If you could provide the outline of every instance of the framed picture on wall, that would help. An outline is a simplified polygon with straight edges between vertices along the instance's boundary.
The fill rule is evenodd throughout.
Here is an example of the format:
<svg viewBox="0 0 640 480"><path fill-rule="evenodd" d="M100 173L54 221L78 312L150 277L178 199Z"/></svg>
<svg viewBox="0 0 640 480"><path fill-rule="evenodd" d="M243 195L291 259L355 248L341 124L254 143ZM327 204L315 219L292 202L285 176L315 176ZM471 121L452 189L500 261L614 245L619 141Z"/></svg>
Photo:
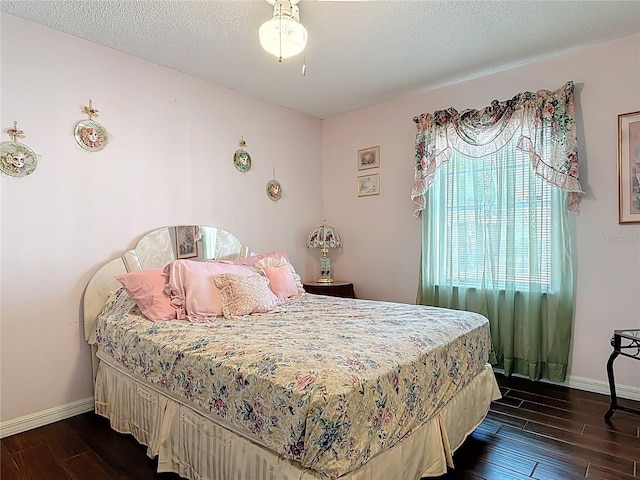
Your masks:
<svg viewBox="0 0 640 480"><path fill-rule="evenodd" d="M618 166L619 188L619 223L633 223L640 222L640 111L618 115Z"/></svg>
<svg viewBox="0 0 640 480"><path fill-rule="evenodd" d="M176 240L176 255L178 259L182 259L198 257L196 237L196 226L177 226L175 234Z"/></svg>
<svg viewBox="0 0 640 480"><path fill-rule="evenodd" d="M357 161L358 159L358 170L362 170L376 168L380 166L380 149L378 145L374 147L366 148L367 149L358 150Z"/></svg>
<svg viewBox="0 0 640 480"><path fill-rule="evenodd" d="M357 176L357 194L359 197L363 196L378 195L380 191L380 185L379 174L370 174L372 175Z"/></svg>

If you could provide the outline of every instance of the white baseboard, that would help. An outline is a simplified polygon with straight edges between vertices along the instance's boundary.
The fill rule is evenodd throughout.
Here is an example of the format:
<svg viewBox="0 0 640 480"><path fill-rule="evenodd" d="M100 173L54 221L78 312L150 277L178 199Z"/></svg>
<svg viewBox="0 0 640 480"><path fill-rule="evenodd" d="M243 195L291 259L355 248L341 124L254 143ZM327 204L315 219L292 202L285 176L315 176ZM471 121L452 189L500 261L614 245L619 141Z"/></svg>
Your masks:
<svg viewBox="0 0 640 480"><path fill-rule="evenodd" d="M564 383L560 384L568 387L603 394L609 397L610 393L610 390L608 382L595 380L576 376L568 376ZM640 387L635 387L626 385L616 384L616 396L619 398L640 401Z"/></svg>
<svg viewBox="0 0 640 480"><path fill-rule="evenodd" d="M568 375L564 382L553 382L542 378L541 382L564 386L570 388L592 392L610 396L610 390L608 381L603 381ZM640 387L636 387L627 385L616 384L616 394L618 398L640 401ZM503 369L494 368L494 372L504 373ZM525 378L529 378L515 373L514 376Z"/></svg>
<svg viewBox="0 0 640 480"><path fill-rule="evenodd" d="M38 412L11 420L0 423L0 438L2 438L29 430L71 417L76 415L94 410L94 397L88 398Z"/></svg>

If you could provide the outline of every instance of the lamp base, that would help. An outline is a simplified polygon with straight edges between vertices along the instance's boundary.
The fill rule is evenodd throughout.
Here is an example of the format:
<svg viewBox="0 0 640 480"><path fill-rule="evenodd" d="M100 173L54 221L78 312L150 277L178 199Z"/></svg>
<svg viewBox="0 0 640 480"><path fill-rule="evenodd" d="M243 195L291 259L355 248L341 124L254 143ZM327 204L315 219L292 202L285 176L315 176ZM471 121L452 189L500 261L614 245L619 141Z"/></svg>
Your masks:
<svg viewBox="0 0 640 480"><path fill-rule="evenodd" d="M329 278L323 277L321 277L316 280L316 283L328 283L326 284L333 283L334 281L334 279L330 277Z"/></svg>

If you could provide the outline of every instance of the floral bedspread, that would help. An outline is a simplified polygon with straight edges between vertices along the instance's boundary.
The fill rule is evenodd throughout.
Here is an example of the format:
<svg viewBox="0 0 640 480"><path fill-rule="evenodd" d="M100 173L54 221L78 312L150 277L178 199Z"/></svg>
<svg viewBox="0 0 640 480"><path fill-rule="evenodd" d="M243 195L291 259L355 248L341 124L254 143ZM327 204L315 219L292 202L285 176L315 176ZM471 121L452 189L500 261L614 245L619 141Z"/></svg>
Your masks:
<svg viewBox="0 0 640 480"><path fill-rule="evenodd" d="M133 376L220 419L270 449L334 479L357 468L382 451L398 443L427 421L480 371L488 360L490 341L488 321L479 314L431 307L305 294L294 302L268 313L228 319L220 318L206 325L179 321L154 323L144 317L123 289L111 298L97 321L96 339L100 352L109 356Z"/></svg>

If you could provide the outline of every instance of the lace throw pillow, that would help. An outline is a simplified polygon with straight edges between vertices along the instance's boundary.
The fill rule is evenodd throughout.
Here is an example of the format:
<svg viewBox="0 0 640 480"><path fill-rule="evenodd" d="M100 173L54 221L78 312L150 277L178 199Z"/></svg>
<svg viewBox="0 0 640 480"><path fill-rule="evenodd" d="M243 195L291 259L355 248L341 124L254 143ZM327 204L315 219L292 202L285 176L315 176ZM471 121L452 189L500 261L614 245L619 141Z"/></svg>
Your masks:
<svg viewBox="0 0 640 480"><path fill-rule="evenodd" d="M222 300L222 312L225 317L248 315L254 313L265 313L273 309L280 304L278 297L273 293L269 287L269 280L265 277L261 275L243 276L239 276L231 274L221 274L214 278L215 285L220 289Z"/></svg>

